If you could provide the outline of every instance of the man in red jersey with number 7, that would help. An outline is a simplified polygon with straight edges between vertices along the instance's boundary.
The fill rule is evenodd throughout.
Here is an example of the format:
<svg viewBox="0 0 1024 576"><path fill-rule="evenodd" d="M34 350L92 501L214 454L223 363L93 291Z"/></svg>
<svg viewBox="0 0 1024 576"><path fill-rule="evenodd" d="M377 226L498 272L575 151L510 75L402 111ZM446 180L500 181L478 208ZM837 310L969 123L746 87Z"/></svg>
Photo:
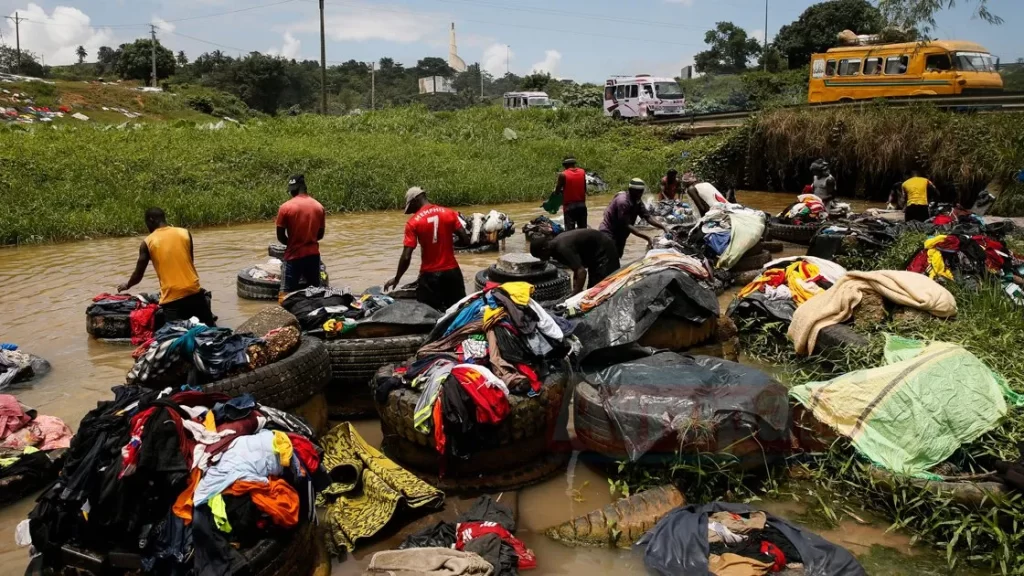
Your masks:
<svg viewBox="0 0 1024 576"><path fill-rule="evenodd" d="M386 292L396 287L409 267L413 252L417 245L421 246L421 265L417 287L417 300L442 312L466 296L464 278L454 253L454 236L458 236L465 245L470 243L469 236L455 211L429 203L426 192L421 187L414 187L407 190L405 214L413 214L406 224L403 244L404 248L400 259L395 277L383 285Z"/></svg>

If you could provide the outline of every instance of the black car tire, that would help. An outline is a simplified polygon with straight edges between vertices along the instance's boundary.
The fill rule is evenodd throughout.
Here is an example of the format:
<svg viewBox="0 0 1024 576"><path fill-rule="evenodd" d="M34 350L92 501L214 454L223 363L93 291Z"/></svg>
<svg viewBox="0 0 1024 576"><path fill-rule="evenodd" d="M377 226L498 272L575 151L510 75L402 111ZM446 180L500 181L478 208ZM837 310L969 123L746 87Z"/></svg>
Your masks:
<svg viewBox="0 0 1024 576"><path fill-rule="evenodd" d="M256 279L251 277L249 273L252 268L246 268L238 273L236 285L237 294L240 298L254 300L277 300L280 292L280 282Z"/></svg>

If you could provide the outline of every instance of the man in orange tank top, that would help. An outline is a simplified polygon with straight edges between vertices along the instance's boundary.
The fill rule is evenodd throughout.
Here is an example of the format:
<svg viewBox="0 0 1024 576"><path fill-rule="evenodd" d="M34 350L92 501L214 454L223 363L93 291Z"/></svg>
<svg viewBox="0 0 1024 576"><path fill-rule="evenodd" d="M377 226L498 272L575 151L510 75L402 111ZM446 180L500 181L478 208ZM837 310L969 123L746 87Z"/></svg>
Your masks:
<svg viewBox="0 0 1024 576"><path fill-rule="evenodd" d="M586 197L587 193L586 182L586 172L577 166L575 158L569 156L562 161L564 170L560 173L556 184L555 195L561 192L563 199L563 207L564 227L566 231L587 228L587 212Z"/></svg>
<svg viewBox="0 0 1024 576"><path fill-rule="evenodd" d="M167 223L164 211L160 208L149 208L145 215L146 226L150 233L141 244L136 268L128 282L118 286L118 292L125 292L141 281L150 262L152 262L160 283L160 306L166 321L187 320L194 317L208 326L215 326L216 317L211 313L209 293L201 288L194 262L194 251L191 233L185 229L171 226Z"/></svg>

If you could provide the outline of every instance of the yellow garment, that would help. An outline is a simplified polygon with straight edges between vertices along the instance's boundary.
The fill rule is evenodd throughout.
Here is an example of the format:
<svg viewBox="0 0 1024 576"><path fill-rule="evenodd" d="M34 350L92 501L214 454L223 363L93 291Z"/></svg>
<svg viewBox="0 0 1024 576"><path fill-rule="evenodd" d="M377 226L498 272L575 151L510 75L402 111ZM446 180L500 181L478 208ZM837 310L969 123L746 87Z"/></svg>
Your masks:
<svg viewBox="0 0 1024 576"><path fill-rule="evenodd" d="M293 447L291 441L284 432L275 430L273 433L274 437L273 444L273 449L275 453L279 455L279 459L283 468L289 468L293 452Z"/></svg>
<svg viewBox="0 0 1024 576"><path fill-rule="evenodd" d="M212 410L207 410L204 420L204 428L208 431L213 432L217 432L217 428L214 415Z"/></svg>
<svg viewBox="0 0 1024 576"><path fill-rule="evenodd" d="M754 292L761 291L767 285L777 285L784 281L791 293L794 303L798 306L802 304L818 293L822 291L820 287L812 281L820 275L819 266L807 261L796 261L788 266L785 270L774 268L766 271L760 276L742 289L737 296L742 298ZM784 279L779 277L784 275Z"/></svg>
<svg viewBox="0 0 1024 576"><path fill-rule="evenodd" d="M860 303L865 292L874 291L887 300L897 304L929 312L935 316L944 318L954 316L957 311L956 301L952 294L934 281L920 274L906 271L883 270L874 272L850 272L839 280L834 286L807 301L795 311L788 332L789 338L793 341L797 354L809 354L813 352L818 334L824 328L844 321L852 316L853 312Z"/></svg>
<svg viewBox="0 0 1024 576"><path fill-rule="evenodd" d="M165 226L151 233L145 240L153 266L157 274L161 289L160 304L173 302L200 292L200 282L192 258L192 246L189 232L182 228Z"/></svg>
<svg viewBox="0 0 1024 576"><path fill-rule="evenodd" d="M485 307L483 313L483 327L485 331L491 329L493 326L507 315L504 307L499 307L495 308Z"/></svg>
<svg viewBox="0 0 1024 576"><path fill-rule="evenodd" d="M514 303L520 306L528 306L534 289L533 285L525 282L509 282L501 285L501 289L506 292Z"/></svg>
<svg viewBox="0 0 1024 576"><path fill-rule="evenodd" d="M922 177L912 177L904 182L902 186L904 192L907 198L907 205L919 205L928 206L928 199L927 194L930 181Z"/></svg>
<svg viewBox="0 0 1024 576"><path fill-rule="evenodd" d="M945 241L947 237L946 235L937 235L925 241L924 246L927 251L927 255L929 264L928 274L929 278L934 279L938 276L951 280L955 279L951 272L946 266L940 250L934 247Z"/></svg>
<svg viewBox="0 0 1024 576"><path fill-rule="evenodd" d="M222 532L229 533L232 531L226 512L226 504L221 493L209 498L208 503L211 510L216 528Z"/></svg>
<svg viewBox="0 0 1024 576"><path fill-rule="evenodd" d="M773 564L758 561L754 559L731 553L725 553L720 555L715 554L709 555L708 562L708 571L715 576L758 576L770 573Z"/></svg>

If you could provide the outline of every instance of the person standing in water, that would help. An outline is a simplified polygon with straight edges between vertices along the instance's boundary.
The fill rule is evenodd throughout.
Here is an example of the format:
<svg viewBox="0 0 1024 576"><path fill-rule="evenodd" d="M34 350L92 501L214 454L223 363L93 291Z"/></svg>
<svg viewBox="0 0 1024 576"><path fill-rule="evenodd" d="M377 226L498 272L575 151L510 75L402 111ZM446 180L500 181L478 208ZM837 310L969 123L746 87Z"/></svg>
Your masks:
<svg viewBox="0 0 1024 576"><path fill-rule="evenodd" d="M691 171L682 176L682 185L685 186L685 191L698 216L702 216L708 213L711 208L719 204L727 203L726 197L721 194L715 186L707 182L702 182Z"/></svg>
<svg viewBox="0 0 1024 576"><path fill-rule="evenodd" d="M675 169L669 169L665 177L662 178L659 187L659 200L675 200L678 196L680 192L680 183L678 179L678 171Z"/></svg>
<svg viewBox="0 0 1024 576"><path fill-rule="evenodd" d="M394 289L410 266L412 255L417 246L421 246L421 264L417 287L417 300L442 312L466 296L464 277L455 256L453 236L457 236L464 245L470 244L470 238L456 212L444 207L430 204L425 191L418 186L407 190L405 213L413 215L406 224L402 252L395 276L384 284L384 292Z"/></svg>
<svg viewBox="0 0 1024 576"><path fill-rule="evenodd" d="M323 239L325 234L325 210L320 203L308 195L306 183L303 175L295 175L289 179L288 190L292 198L280 206L276 222L276 232L279 242L286 246L282 268L282 280L281 291L285 293L296 291L303 287L319 287L321 283L321 259L318 242Z"/></svg>
<svg viewBox="0 0 1024 576"><path fill-rule="evenodd" d="M828 163L823 159L819 159L812 163L810 169L813 175L812 188L812 193L820 198L826 210L830 210L836 199L836 179L831 175Z"/></svg>
<svg viewBox="0 0 1024 576"><path fill-rule="evenodd" d="M576 159L570 156L563 159L563 171L559 173L558 178L553 196L558 196L561 192L564 226L566 231L584 228L588 226L588 217L586 201L587 190L586 173L583 169L577 167Z"/></svg>
<svg viewBox="0 0 1024 576"><path fill-rule="evenodd" d="M118 292L126 292L141 281L151 261L160 283L160 306L167 321L189 320L192 316L208 326L215 326L215 319L211 310L207 292L202 289L194 263L194 248L192 234L186 229L168 225L164 209L153 207L145 212L145 222L150 233L141 244L135 270L127 282L118 286Z"/></svg>
<svg viewBox="0 0 1024 576"><path fill-rule="evenodd" d="M602 222L600 226L600 231L610 236L615 243L619 258L622 258L627 240L630 234L634 235L646 241L649 247L653 247L653 238L646 235L636 228L637 219L641 218L653 226L667 232L666 227L649 213L641 200L646 190L646 184L640 178L634 178L629 182L628 191L620 192L615 196L605 210Z"/></svg>
<svg viewBox="0 0 1024 576"><path fill-rule="evenodd" d="M921 172L917 169L913 169L910 178L904 182L901 187L906 199L906 205L904 211L905 221L917 221L924 222L928 220L930 216L928 205L930 200L939 198L938 190L931 181L921 176Z"/></svg>

